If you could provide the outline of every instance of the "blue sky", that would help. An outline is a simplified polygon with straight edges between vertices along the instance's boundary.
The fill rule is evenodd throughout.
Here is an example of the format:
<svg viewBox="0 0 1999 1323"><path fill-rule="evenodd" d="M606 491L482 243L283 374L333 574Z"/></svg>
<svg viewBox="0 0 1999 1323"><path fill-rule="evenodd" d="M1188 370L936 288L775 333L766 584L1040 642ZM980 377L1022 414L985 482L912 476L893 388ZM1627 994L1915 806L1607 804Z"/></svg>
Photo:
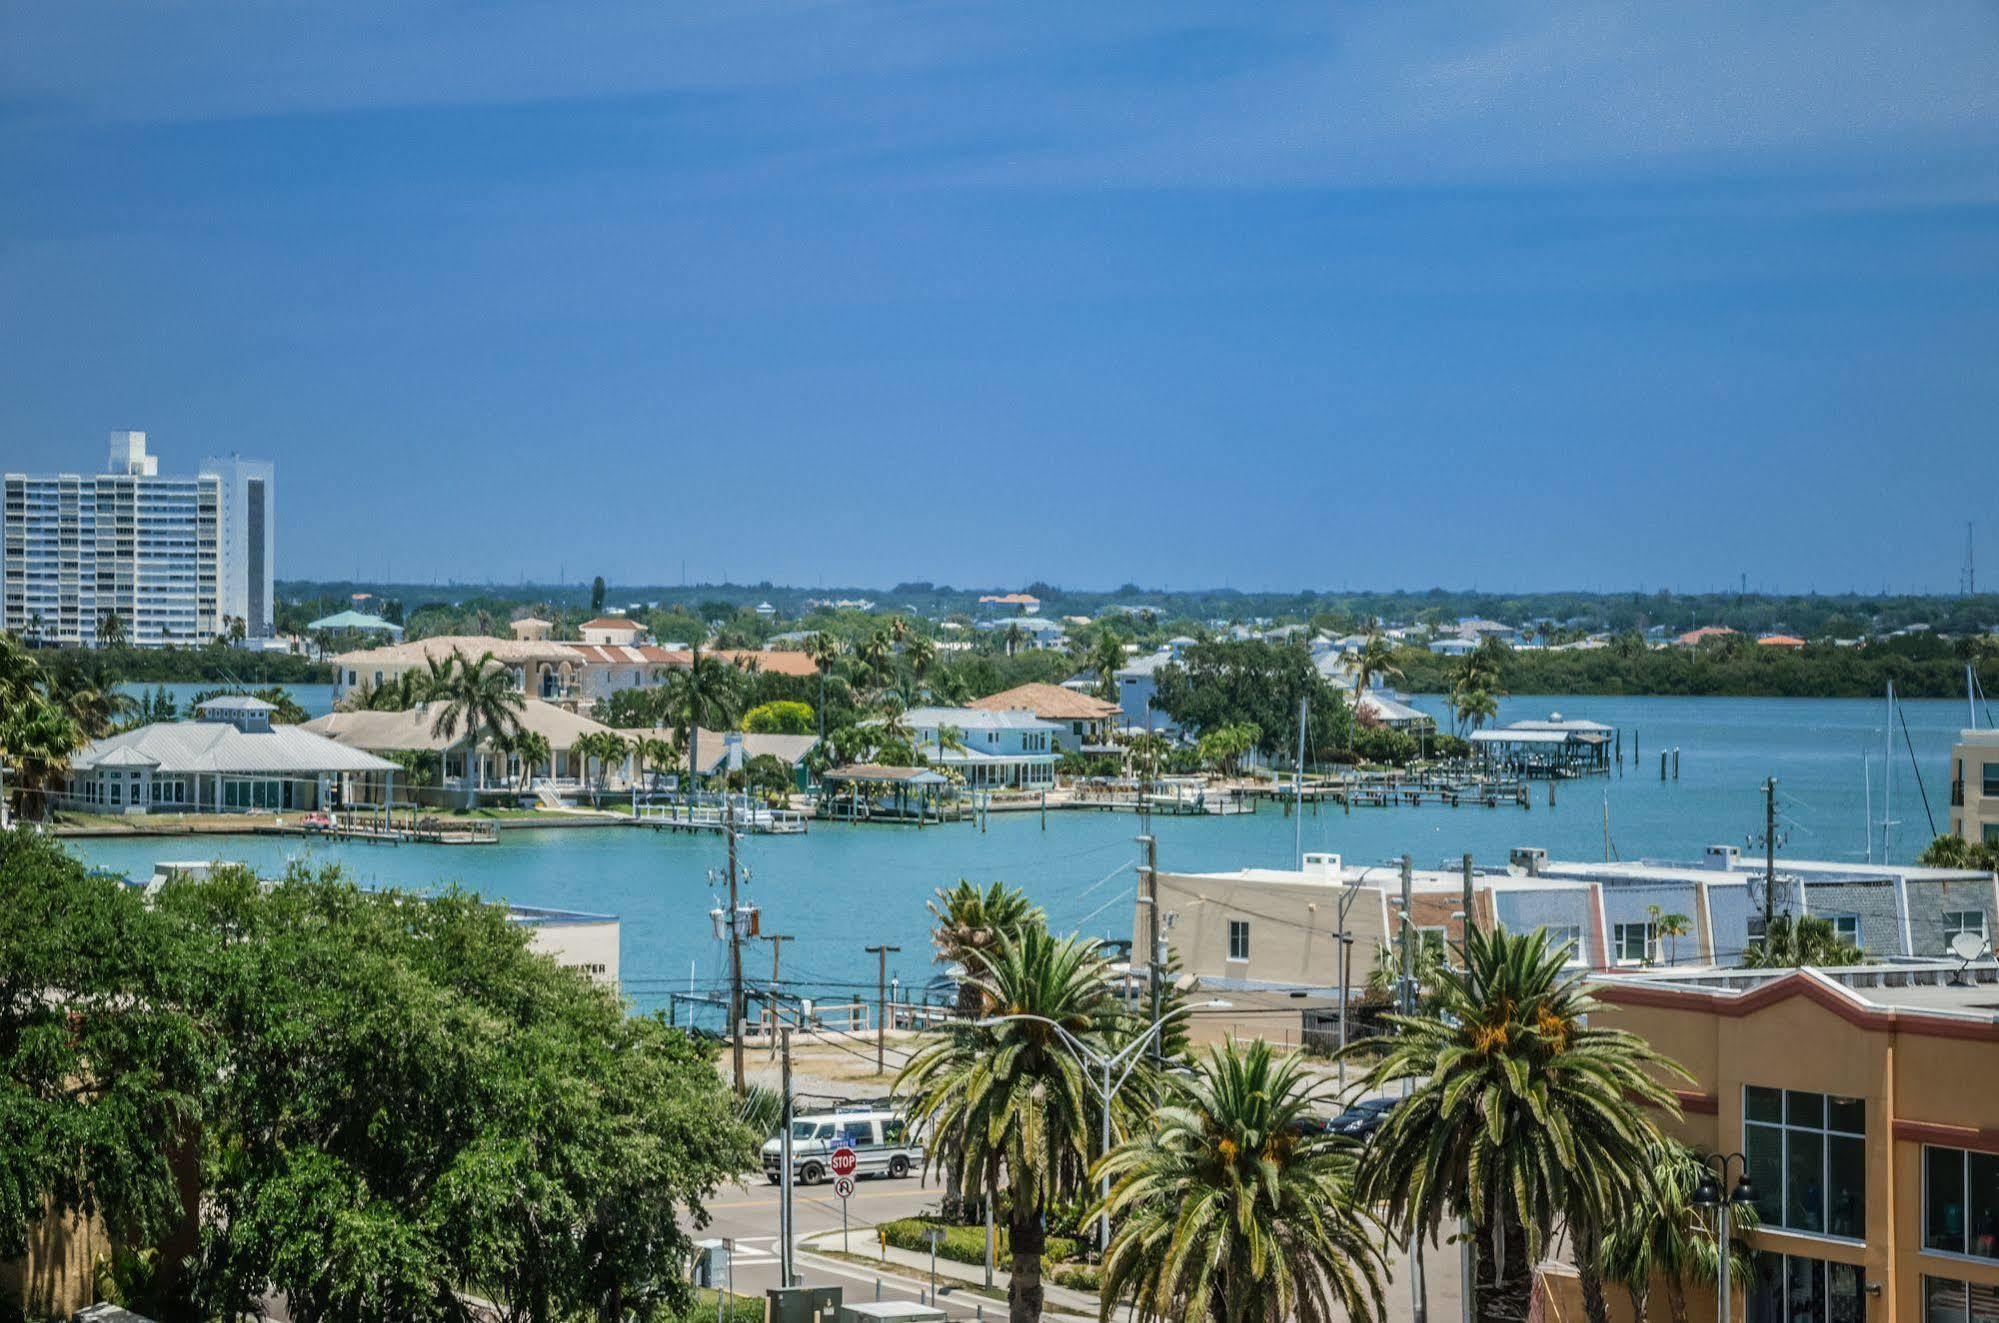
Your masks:
<svg viewBox="0 0 1999 1323"><path fill-rule="evenodd" d="M783 582L1366 587L1621 588L1954 589L1968 518L1999 568L1999 13L1986 3L1055 4L673 3L65 0L0 6L0 468L95 468L110 428L144 428L170 469L231 449L279 463L281 574L468 578L771 579Z"/></svg>

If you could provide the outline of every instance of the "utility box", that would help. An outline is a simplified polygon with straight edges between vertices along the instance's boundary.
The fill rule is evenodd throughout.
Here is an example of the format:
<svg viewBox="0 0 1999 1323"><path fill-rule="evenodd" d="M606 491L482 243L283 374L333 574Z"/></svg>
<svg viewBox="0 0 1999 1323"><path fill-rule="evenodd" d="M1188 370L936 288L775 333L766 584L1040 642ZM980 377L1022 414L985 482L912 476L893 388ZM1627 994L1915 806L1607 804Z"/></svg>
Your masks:
<svg viewBox="0 0 1999 1323"><path fill-rule="evenodd" d="M695 1242L694 1286L706 1288L721 1288L727 1281L730 1255L725 1241L718 1239L708 1239Z"/></svg>
<svg viewBox="0 0 1999 1323"><path fill-rule="evenodd" d="M837 1323L882 1323L892 1320L896 1323L946 1323L947 1315L942 1309L912 1301L890 1301L886 1300L845 1305L840 1308Z"/></svg>
<svg viewBox="0 0 1999 1323"><path fill-rule="evenodd" d="M802 1287L768 1289L765 1323L836 1323L841 1313L843 1293L840 1287Z"/></svg>

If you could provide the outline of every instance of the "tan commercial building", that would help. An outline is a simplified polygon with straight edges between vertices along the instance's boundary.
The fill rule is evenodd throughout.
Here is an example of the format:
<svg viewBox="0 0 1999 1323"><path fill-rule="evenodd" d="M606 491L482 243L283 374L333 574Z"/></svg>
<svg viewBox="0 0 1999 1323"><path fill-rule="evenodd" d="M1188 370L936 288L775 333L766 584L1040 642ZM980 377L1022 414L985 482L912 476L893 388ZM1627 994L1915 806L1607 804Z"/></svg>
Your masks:
<svg viewBox="0 0 1999 1323"><path fill-rule="evenodd" d="M1733 1316L1749 1323L1990 1323L1999 1317L1999 968L1989 958L1976 962L1907 960L1829 970L1739 970L1641 975L1606 981L1594 991L1608 1007L1597 1022L1635 1032L1692 1074L1678 1090L1685 1115L1674 1129L1704 1153L1743 1154L1759 1213L1753 1283ZM1714 1317L1713 1298L1696 1302L1696 1323Z"/></svg>
<svg viewBox="0 0 1999 1323"><path fill-rule="evenodd" d="M1952 833L1969 842L1999 844L1999 729L1969 729L1961 732L1959 743L1953 748L1949 823Z"/></svg>

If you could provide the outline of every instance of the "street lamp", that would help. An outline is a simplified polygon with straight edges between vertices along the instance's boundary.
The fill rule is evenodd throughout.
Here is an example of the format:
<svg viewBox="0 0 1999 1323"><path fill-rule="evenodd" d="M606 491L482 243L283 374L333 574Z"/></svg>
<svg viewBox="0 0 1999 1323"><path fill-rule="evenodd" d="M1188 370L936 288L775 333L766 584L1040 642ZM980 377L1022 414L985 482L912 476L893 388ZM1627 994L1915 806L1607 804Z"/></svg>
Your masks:
<svg viewBox="0 0 1999 1323"><path fill-rule="evenodd" d="M974 1022L975 1027L989 1028L1013 1021L1031 1021L1053 1028L1067 1049L1085 1068L1087 1080L1089 1069L1094 1068L1101 1073L1101 1083L1091 1080L1099 1095L1102 1122L1100 1157L1108 1154L1111 1147L1111 1102L1138 1064L1142 1049L1177 1017L1190 1013L1195 1008L1187 1005L1153 1022L1147 1029L1114 1055L1107 1056L1091 1048L1058 1022L1043 1016L1020 1013L985 1018ZM1099 1253L1107 1251L1109 1236L1108 1199L1110 1179L1107 1170L1101 1177L1101 1195L1106 1206L1100 1216ZM1113 1083L1113 1071L1120 1071ZM1211 1000L1207 1006L1219 1005Z"/></svg>
<svg viewBox="0 0 1999 1323"><path fill-rule="evenodd" d="M1718 1323L1731 1323L1732 1289L1730 1256L1732 1232L1732 1211L1738 1206L1754 1205L1755 1192L1747 1175L1747 1159L1742 1153L1700 1155L1704 1174L1690 1201L1693 1208L1716 1210L1718 1241ZM1725 1200L1721 1189L1727 1182L1731 1164L1735 1164L1738 1179Z"/></svg>

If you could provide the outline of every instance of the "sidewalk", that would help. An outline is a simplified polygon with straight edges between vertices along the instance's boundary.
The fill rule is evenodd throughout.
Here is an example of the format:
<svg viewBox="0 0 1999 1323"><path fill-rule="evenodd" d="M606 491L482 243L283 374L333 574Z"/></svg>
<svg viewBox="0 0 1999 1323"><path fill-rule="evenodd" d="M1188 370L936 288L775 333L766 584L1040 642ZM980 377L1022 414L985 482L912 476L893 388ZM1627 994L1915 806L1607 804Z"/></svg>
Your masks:
<svg viewBox="0 0 1999 1323"><path fill-rule="evenodd" d="M855 1225L848 1233L849 1253L881 1265L884 1271L919 1278L927 1285L932 1265L929 1253L881 1246L873 1226ZM942 1297L964 1307L981 1301L980 1293L963 1287L985 1287L984 1265L967 1264L939 1256L936 1260L936 1276ZM1091 1294L1060 1287L1044 1279L1045 1316L1095 1320L1098 1315L1098 1298ZM1004 1319L1006 1310L1005 1296L1010 1284L1010 1273L995 1265L992 1279L997 1298L985 1308L989 1318ZM797 1248L806 1254L814 1250L841 1252L843 1232L835 1230L801 1238Z"/></svg>

